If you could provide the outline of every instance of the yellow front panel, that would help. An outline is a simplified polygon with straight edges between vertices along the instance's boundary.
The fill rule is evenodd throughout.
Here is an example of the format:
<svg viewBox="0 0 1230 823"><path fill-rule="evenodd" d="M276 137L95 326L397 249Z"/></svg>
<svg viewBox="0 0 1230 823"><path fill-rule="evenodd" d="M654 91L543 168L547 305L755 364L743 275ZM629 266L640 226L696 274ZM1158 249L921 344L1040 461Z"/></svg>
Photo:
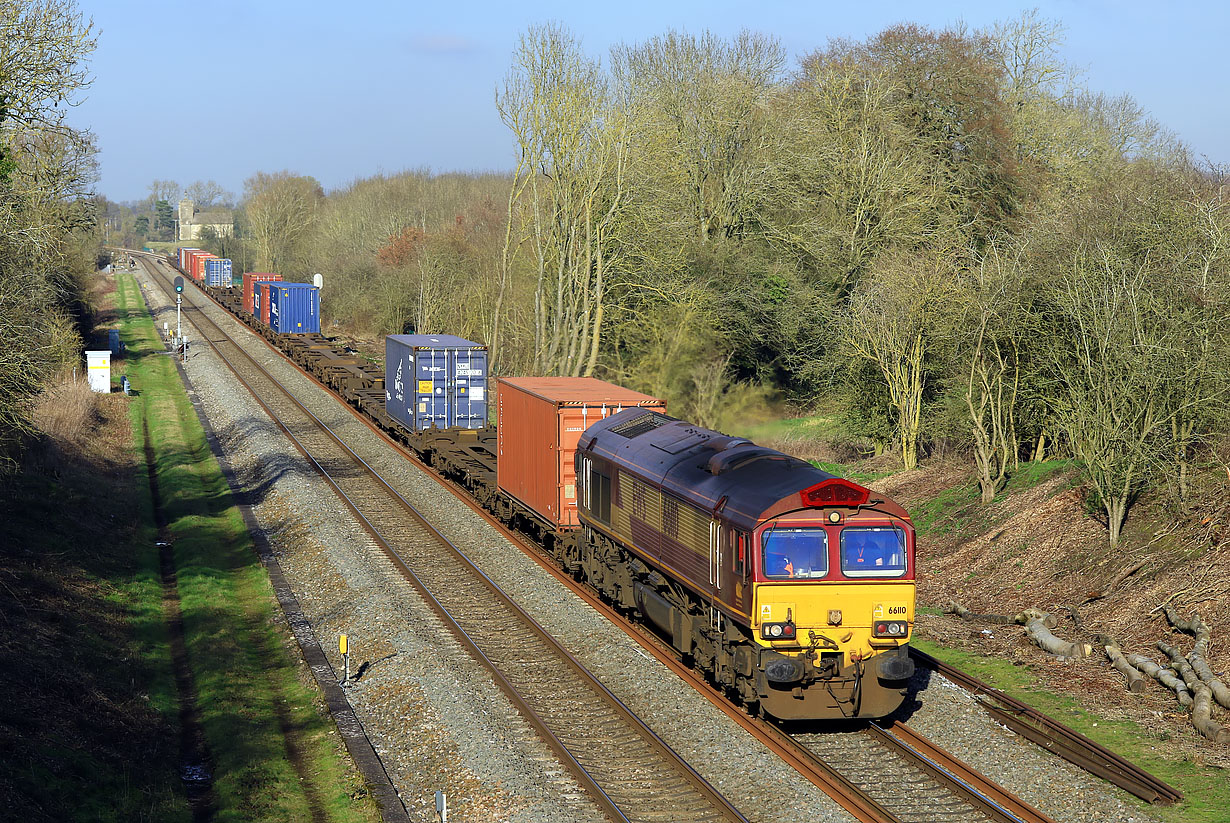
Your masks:
<svg viewBox="0 0 1230 823"><path fill-rule="evenodd" d="M914 621L915 587L913 581L871 584L840 582L813 583L802 585L795 583L756 583L753 605L753 628L758 642L765 646L780 647L809 644L809 630L835 641L844 652L858 652L866 657L887 646L896 645L890 640L870 637L873 621L884 619ZM785 622L788 612L797 628L797 641L768 641L760 637L760 624L767 622ZM830 611L841 611L841 622L836 625L830 622ZM902 643L909 637L896 639Z"/></svg>

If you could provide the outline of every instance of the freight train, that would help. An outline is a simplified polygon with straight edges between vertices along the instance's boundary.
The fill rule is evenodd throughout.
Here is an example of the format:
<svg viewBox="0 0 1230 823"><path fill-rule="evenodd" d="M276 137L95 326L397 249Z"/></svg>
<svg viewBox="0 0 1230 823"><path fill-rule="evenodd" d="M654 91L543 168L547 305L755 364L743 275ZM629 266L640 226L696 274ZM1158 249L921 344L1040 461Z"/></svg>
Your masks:
<svg viewBox="0 0 1230 823"><path fill-rule="evenodd" d="M663 401L591 378L498 377L496 427L487 424L485 347L452 336L392 335L386 341L386 371L315 333L285 333L269 322L269 294L288 284L268 281L278 275L244 275L244 291L201 283L203 290L445 477L464 487L480 505L509 526L531 536L564 570L593 587L605 601L652 627L679 654L750 711L787 721L882 718L902 704L914 666L907 652L915 609L915 531L905 510L886 497L786 454L670 417Z"/></svg>

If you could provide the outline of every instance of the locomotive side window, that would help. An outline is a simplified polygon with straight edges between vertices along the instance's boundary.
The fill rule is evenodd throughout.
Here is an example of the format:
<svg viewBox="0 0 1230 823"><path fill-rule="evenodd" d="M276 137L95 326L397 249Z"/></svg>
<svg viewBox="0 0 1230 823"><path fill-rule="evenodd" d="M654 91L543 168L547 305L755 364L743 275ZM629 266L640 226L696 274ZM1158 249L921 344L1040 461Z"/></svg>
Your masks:
<svg viewBox="0 0 1230 823"><path fill-rule="evenodd" d="M734 545L731 553L732 557L733 569L735 575L741 578L746 578L747 565L746 559L747 545L747 533L740 531L731 531L732 538Z"/></svg>
<svg viewBox="0 0 1230 823"><path fill-rule="evenodd" d="M590 460L586 489L587 502L591 515L601 522L609 525L611 520L611 478L598 470Z"/></svg>
<svg viewBox="0 0 1230 823"><path fill-rule="evenodd" d="M828 574L828 536L823 528L769 528L762 534L762 546L764 561L764 572L767 577L777 579L821 578Z"/></svg>
<svg viewBox="0 0 1230 823"><path fill-rule="evenodd" d="M898 577L904 575L906 568L906 536L903 529L886 527L879 528L849 527L842 530L840 537L840 548L842 571L847 577Z"/></svg>

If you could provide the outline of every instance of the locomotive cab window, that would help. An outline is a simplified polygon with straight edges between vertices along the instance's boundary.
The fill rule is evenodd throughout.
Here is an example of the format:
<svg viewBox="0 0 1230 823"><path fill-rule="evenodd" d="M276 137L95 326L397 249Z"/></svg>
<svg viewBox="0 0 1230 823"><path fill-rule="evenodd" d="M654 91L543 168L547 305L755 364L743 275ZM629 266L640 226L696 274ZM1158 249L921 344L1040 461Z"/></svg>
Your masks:
<svg viewBox="0 0 1230 823"><path fill-rule="evenodd" d="M825 577L828 572L828 535L822 527L806 528L770 528L765 530L762 536L762 551L764 562L764 574L770 579L804 579Z"/></svg>
<svg viewBox="0 0 1230 823"><path fill-rule="evenodd" d="M732 567L735 575L742 578L746 579L747 565L747 557L748 537L747 533L740 531L731 531L731 539L733 543L732 560Z"/></svg>
<svg viewBox="0 0 1230 823"><path fill-rule="evenodd" d="M849 527L842 530L840 537L840 548L842 571L846 577L898 577L904 575L906 568L906 536L903 529L888 527L875 528Z"/></svg>
<svg viewBox="0 0 1230 823"><path fill-rule="evenodd" d="M602 523L609 525L611 520L611 501L612 483L611 478L598 470L592 461L588 461L589 468L585 491L587 503L590 514Z"/></svg>

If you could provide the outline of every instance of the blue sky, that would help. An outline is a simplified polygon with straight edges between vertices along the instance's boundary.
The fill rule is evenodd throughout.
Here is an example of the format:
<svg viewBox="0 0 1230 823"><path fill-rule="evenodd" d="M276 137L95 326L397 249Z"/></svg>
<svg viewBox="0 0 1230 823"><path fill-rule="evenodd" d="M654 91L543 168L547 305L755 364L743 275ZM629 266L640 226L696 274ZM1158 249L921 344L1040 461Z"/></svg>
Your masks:
<svg viewBox="0 0 1230 823"><path fill-rule="evenodd" d="M116 201L143 197L152 178L171 178L183 184L211 178L237 194L253 172L286 169L315 176L328 190L376 173L426 167L436 171L505 170L512 166L513 142L494 109L493 95L509 68L519 34L535 23L559 21L579 37L589 55L603 58L614 43L640 41L671 28L727 36L746 28L777 36L793 60L837 37L863 39L896 22L911 21L939 28L960 20L974 29L1017 16L1033 3L788 2L771 0L680 2L435 2L275 0L77 0L102 31L91 66L96 81L70 120L95 132L100 149L101 179L96 189ZM1228 3L1177 4L1164 12L1162 2L1039 2L1041 15L1066 26L1065 59L1083 70L1087 87L1113 95L1128 93L1197 152L1219 163L1230 162L1230 108L1225 67Z"/></svg>

